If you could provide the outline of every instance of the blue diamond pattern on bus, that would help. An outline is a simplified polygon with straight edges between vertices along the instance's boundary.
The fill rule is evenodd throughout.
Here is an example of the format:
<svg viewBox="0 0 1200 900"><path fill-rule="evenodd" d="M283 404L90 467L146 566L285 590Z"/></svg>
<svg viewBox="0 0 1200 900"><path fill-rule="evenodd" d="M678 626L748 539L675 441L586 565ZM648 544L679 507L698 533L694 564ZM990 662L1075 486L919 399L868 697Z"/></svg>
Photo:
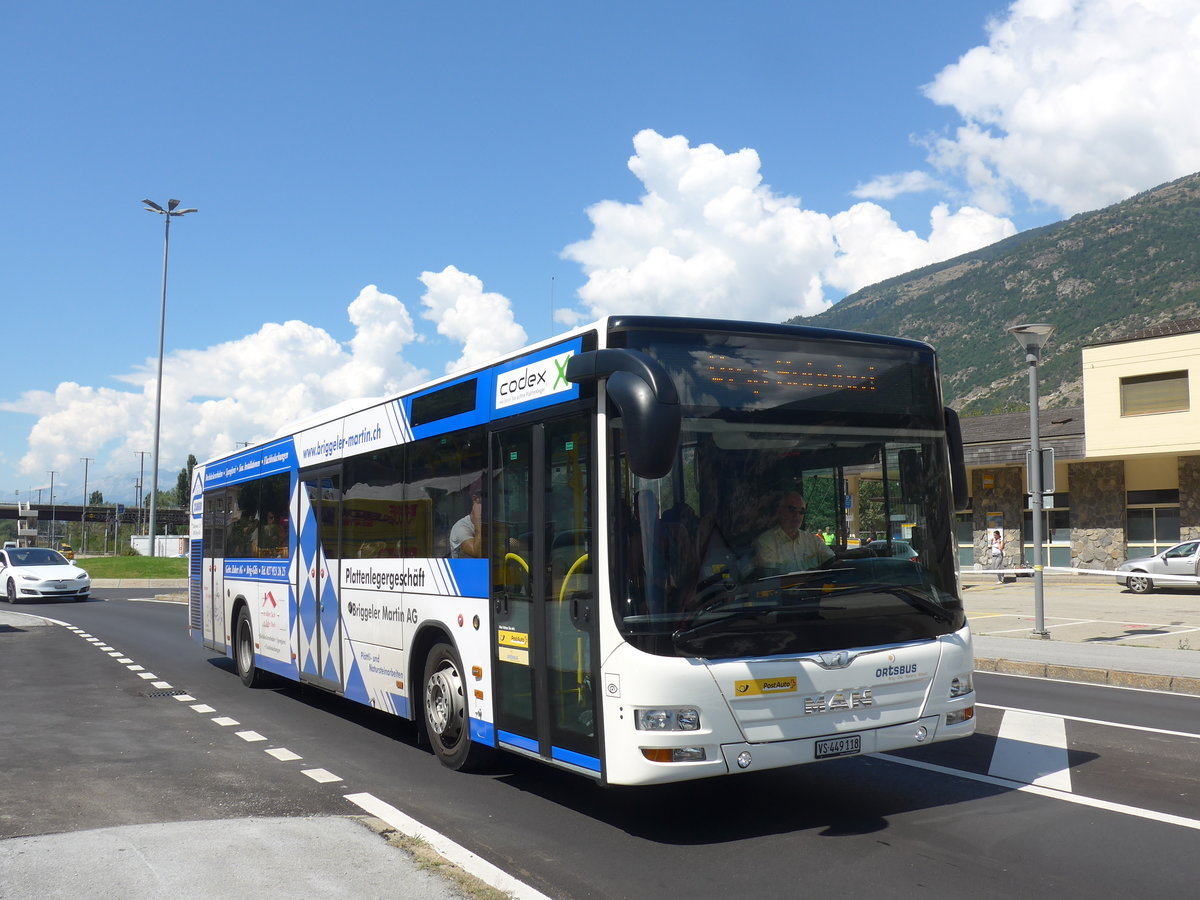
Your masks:
<svg viewBox="0 0 1200 900"><path fill-rule="evenodd" d="M317 531L316 522L307 492L301 489L299 493L299 514L300 522L298 531L299 593L298 603L300 668L303 673L314 675L319 674L315 657L317 619L316 598L316 585Z"/></svg>

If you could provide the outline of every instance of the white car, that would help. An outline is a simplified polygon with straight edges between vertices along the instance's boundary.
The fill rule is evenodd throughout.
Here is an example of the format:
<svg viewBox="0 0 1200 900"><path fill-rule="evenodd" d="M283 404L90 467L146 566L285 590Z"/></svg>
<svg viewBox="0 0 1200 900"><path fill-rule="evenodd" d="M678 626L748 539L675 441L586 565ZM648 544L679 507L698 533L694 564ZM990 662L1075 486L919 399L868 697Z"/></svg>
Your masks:
<svg viewBox="0 0 1200 900"><path fill-rule="evenodd" d="M1150 576L1176 576L1168 579L1158 578L1158 587L1195 588L1200 582L1200 541L1190 540L1176 545L1151 557L1133 559L1120 564L1116 570L1117 583L1127 586L1131 592L1139 594L1147 593L1155 588L1155 579Z"/></svg>
<svg viewBox="0 0 1200 900"><path fill-rule="evenodd" d="M43 548L6 548L0 551L0 585L9 603L16 603L19 599L54 598L85 600L89 597L91 582L88 574L55 550Z"/></svg>

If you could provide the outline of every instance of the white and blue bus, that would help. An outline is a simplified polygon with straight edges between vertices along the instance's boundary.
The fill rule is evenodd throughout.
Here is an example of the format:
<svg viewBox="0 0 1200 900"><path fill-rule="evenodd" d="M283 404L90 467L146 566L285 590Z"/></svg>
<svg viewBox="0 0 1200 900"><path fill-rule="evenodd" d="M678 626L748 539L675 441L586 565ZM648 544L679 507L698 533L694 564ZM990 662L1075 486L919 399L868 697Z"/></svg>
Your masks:
<svg viewBox="0 0 1200 900"><path fill-rule="evenodd" d="M291 427L275 439L199 465L193 480L189 630L201 645L229 656L247 686L268 674L308 684L416 722L442 762L453 768L472 766L498 747L615 785L671 782L904 748L970 735L974 729L973 650L955 573L954 497L966 498L957 417L942 406L935 352L924 343L803 327L681 318L615 316L392 398L352 403Z"/></svg>

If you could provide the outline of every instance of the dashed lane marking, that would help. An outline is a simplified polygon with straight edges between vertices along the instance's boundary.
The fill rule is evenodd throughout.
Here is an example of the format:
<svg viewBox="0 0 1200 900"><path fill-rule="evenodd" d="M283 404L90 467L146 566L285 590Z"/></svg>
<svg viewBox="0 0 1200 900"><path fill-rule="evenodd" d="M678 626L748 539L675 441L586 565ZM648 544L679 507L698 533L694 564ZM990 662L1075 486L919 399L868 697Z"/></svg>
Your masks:
<svg viewBox="0 0 1200 900"><path fill-rule="evenodd" d="M303 774L315 781L322 784L343 781L341 777L334 774L323 768L315 768L313 769L301 770Z"/></svg>

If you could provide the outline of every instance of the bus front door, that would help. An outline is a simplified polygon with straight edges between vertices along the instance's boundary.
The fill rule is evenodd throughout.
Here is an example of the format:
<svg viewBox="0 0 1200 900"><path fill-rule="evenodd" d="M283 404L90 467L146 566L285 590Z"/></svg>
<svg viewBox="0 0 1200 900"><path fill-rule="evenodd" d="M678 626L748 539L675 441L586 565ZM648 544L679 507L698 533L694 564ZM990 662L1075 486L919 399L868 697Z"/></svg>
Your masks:
<svg viewBox="0 0 1200 900"><path fill-rule="evenodd" d="M340 583L340 524L341 476L340 467L304 473L301 482L298 538L297 593L299 679L337 690L343 686L341 658Z"/></svg>
<svg viewBox="0 0 1200 900"><path fill-rule="evenodd" d="M496 718L498 743L546 758L598 777L602 775L593 690L596 681L595 643L597 612L591 555L593 523L590 417L582 415L500 432L494 435L491 511L492 596L495 626L492 643L496 661Z"/></svg>

